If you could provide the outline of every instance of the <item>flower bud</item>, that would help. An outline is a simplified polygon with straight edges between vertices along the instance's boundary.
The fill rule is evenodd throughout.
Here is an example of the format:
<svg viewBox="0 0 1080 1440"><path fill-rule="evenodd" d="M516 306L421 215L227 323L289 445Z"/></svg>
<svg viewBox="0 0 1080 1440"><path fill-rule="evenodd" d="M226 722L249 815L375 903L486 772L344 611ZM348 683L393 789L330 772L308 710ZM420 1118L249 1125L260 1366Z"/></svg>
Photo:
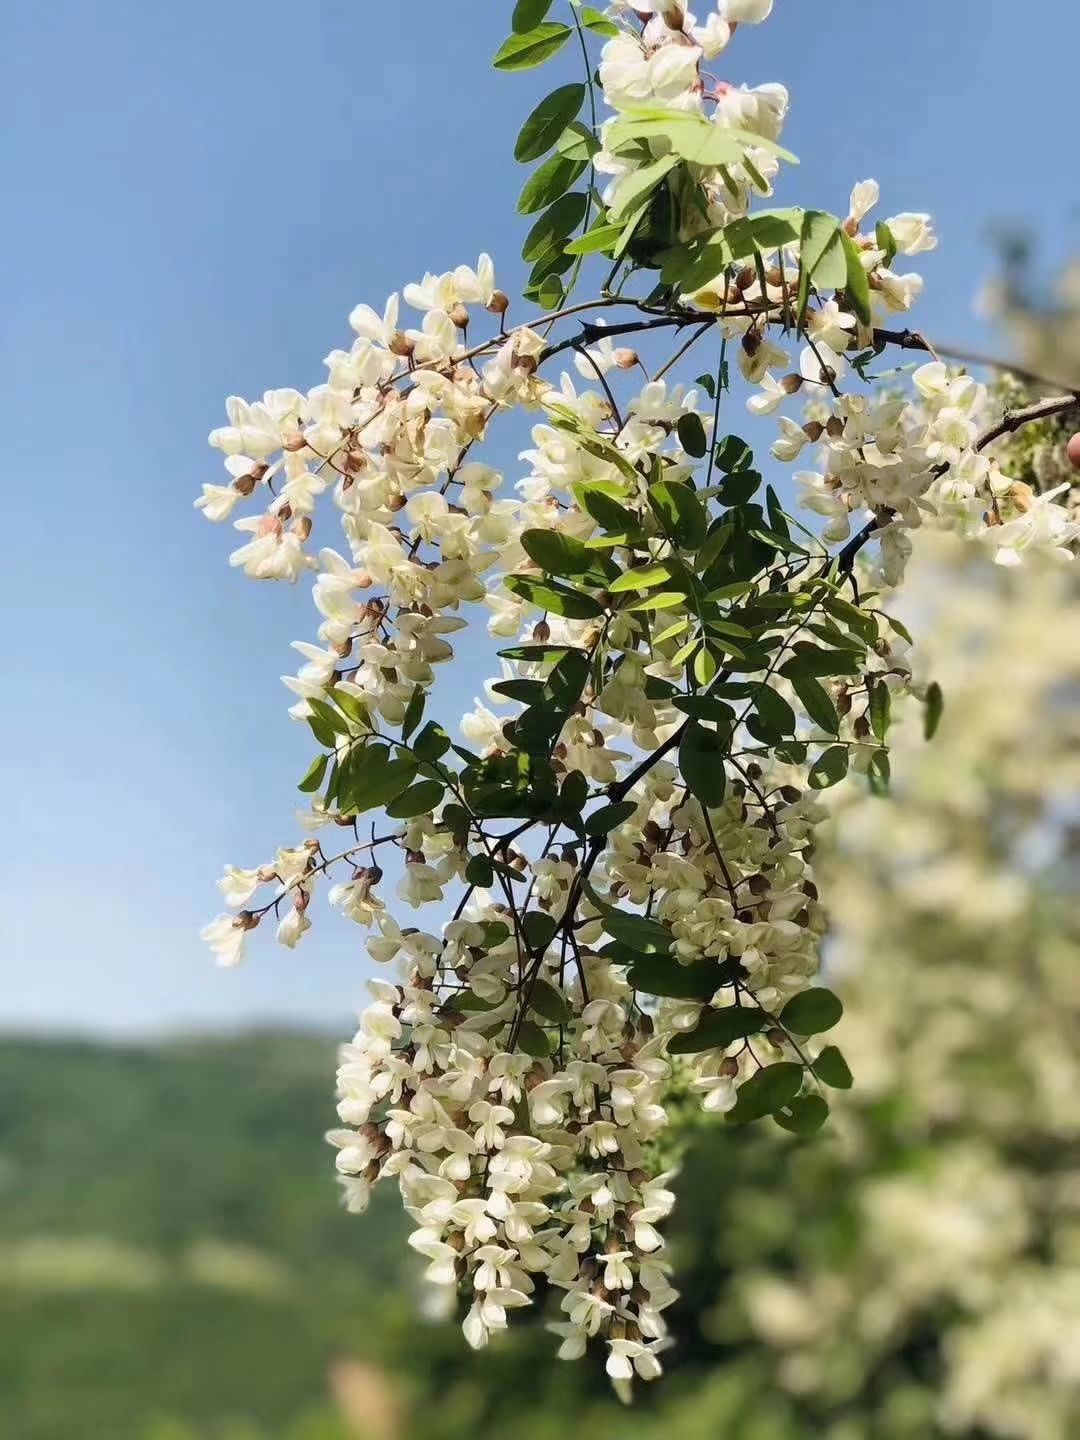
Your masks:
<svg viewBox="0 0 1080 1440"><path fill-rule="evenodd" d="M394 355L404 358L411 357L414 351L414 343L405 332L397 329L391 337L388 348Z"/></svg>
<svg viewBox="0 0 1080 1440"><path fill-rule="evenodd" d="M629 370L634 368L638 363L639 358L637 352L629 348L622 347L614 350L614 363L620 370Z"/></svg>
<svg viewBox="0 0 1080 1440"><path fill-rule="evenodd" d="M467 329L469 324L469 313L464 304L458 302L449 310L449 317L456 328L463 330Z"/></svg>
<svg viewBox="0 0 1080 1440"><path fill-rule="evenodd" d="M489 312L500 316L504 315L509 308L510 302L508 296L500 290L493 291L491 299L485 307Z"/></svg>

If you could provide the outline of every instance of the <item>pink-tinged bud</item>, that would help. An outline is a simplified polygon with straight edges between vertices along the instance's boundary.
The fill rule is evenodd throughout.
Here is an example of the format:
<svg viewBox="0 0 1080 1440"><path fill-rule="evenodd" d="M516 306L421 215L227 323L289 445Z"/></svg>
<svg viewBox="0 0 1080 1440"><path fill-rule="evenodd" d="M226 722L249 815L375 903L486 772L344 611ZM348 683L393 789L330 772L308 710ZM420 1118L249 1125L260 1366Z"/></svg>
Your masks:
<svg viewBox="0 0 1080 1440"><path fill-rule="evenodd" d="M498 315L504 315L509 308L510 304L508 296L500 290L493 291L491 298L486 307L489 312Z"/></svg>
<svg viewBox="0 0 1080 1440"><path fill-rule="evenodd" d="M614 360L617 367L622 370L629 370L634 368L638 363L639 358L637 352L629 348L622 347L614 350Z"/></svg>
<svg viewBox="0 0 1080 1440"><path fill-rule="evenodd" d="M736 277L734 282L736 290L741 294L751 288L757 279L757 273L755 267L747 265L742 268Z"/></svg>
<svg viewBox="0 0 1080 1440"><path fill-rule="evenodd" d="M456 328L463 330L467 329L469 324L469 313L466 307L461 302L457 302L449 312L449 317Z"/></svg>

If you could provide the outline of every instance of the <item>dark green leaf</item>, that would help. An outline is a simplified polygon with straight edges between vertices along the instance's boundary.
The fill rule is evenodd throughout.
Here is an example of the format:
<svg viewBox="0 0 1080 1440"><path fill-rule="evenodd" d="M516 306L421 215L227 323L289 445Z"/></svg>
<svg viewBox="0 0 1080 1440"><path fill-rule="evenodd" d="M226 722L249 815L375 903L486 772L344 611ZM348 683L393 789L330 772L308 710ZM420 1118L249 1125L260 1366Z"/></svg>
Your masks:
<svg viewBox="0 0 1080 1440"><path fill-rule="evenodd" d="M543 1018L557 1024L565 1024L571 1017L571 1008L564 993L546 980L538 978L534 983L529 998L530 1008Z"/></svg>
<svg viewBox="0 0 1080 1440"><path fill-rule="evenodd" d="M542 581L525 575L511 575L504 580L505 587L511 593L543 610L574 619L585 619L594 618L604 613L604 607L592 596L555 581Z"/></svg>
<svg viewBox="0 0 1080 1440"><path fill-rule="evenodd" d="M412 749L419 759L429 763L439 760L451 746L450 740L442 726L431 720L423 729L413 744Z"/></svg>
<svg viewBox="0 0 1080 1440"><path fill-rule="evenodd" d="M707 453L708 443L703 423L700 416L691 410L681 415L677 423L677 434L681 445L686 454L694 458L701 458Z"/></svg>
<svg viewBox="0 0 1080 1440"><path fill-rule="evenodd" d="M547 573L558 576L586 575L590 572L607 571L612 579L618 575L618 567L594 550L589 550L582 541L559 530L531 529L521 533L521 544L528 556Z"/></svg>
<svg viewBox="0 0 1080 1440"><path fill-rule="evenodd" d="M769 1022L769 1017L755 1006L730 1006L723 1009L706 1011L699 1020L697 1027L693 1031L679 1033L669 1042L668 1049L671 1054L689 1054L715 1048L726 1048L737 1040L746 1038L761 1031Z"/></svg>
<svg viewBox="0 0 1080 1440"><path fill-rule="evenodd" d="M869 705L869 714L872 728L875 735L883 744L886 740L890 724L891 712L891 692L883 679L874 679L867 682L870 686Z"/></svg>
<svg viewBox="0 0 1080 1440"><path fill-rule="evenodd" d="M746 470L753 464L753 453L751 447L739 437L734 435L727 435L718 442L715 451L715 462L718 469L723 473Z"/></svg>
<svg viewBox="0 0 1080 1440"><path fill-rule="evenodd" d="M781 668L780 673L793 680L804 676L827 677L858 674L862 664L862 656L858 651L821 649L807 642L797 646L794 655Z"/></svg>
<svg viewBox="0 0 1080 1440"><path fill-rule="evenodd" d="M425 706L425 694L419 683L414 689L407 706L402 723L402 739L407 740L420 722L422 718Z"/></svg>
<svg viewBox="0 0 1080 1440"><path fill-rule="evenodd" d="M571 192L560 197L539 217L530 230L522 247L522 256L528 262L538 262L563 252L568 238L583 219L587 205L587 197L581 192Z"/></svg>
<svg viewBox="0 0 1080 1440"><path fill-rule="evenodd" d="M433 812L445 792L443 784L429 779L418 781L386 806L386 815L396 819L409 819L422 814Z"/></svg>
<svg viewBox="0 0 1080 1440"><path fill-rule="evenodd" d="M814 1064L814 1070L820 1080L830 1087L840 1089L850 1089L853 1083L852 1074L840 1050L835 1046L829 1046L822 1050Z"/></svg>
<svg viewBox="0 0 1080 1440"><path fill-rule="evenodd" d="M541 950L550 944L557 930L557 920L545 911L529 911L522 918L521 927L527 943L532 949Z"/></svg>
<svg viewBox="0 0 1080 1440"><path fill-rule="evenodd" d="M591 837L607 835L635 813L637 806L634 801L625 801L601 807L585 819L585 832Z"/></svg>
<svg viewBox="0 0 1080 1440"><path fill-rule="evenodd" d="M548 206L568 191L585 169L585 162L556 154L543 162L525 184L518 201L518 211L522 214L536 213Z"/></svg>
<svg viewBox="0 0 1080 1440"><path fill-rule="evenodd" d="M818 726L835 735L839 729L839 718L833 701L819 681L808 675L802 674L792 678L792 685L809 718Z"/></svg>
<svg viewBox="0 0 1080 1440"><path fill-rule="evenodd" d="M558 87L538 104L525 121L518 136L514 151L515 160L525 163L538 159L554 146L562 133L578 114L585 97L586 87L579 82Z"/></svg>
<svg viewBox="0 0 1080 1440"><path fill-rule="evenodd" d="M831 787L844 779L848 771L849 753L845 746L832 746L823 752L810 770L808 779L810 787L819 790Z"/></svg>
<svg viewBox="0 0 1080 1440"><path fill-rule="evenodd" d="M773 1117L782 1128L792 1133L800 1135L808 1135L816 1132L823 1126L828 1117L829 1109L827 1102L817 1094L798 1095L789 1105L774 1113Z"/></svg>
<svg viewBox="0 0 1080 1440"><path fill-rule="evenodd" d="M552 1052L552 1047L547 1033L537 1024L530 1020L526 1020L521 1024L518 1036L518 1048L524 1053L539 1059L548 1058Z"/></svg>
<svg viewBox="0 0 1080 1440"><path fill-rule="evenodd" d="M794 734L796 726L796 716L791 706L778 692L768 687L763 687L754 698L758 715L770 730L785 736Z"/></svg>
<svg viewBox="0 0 1080 1440"><path fill-rule="evenodd" d="M474 855L469 859L465 872L465 878L468 884L484 888L490 888L494 881L494 871L490 860L485 855Z"/></svg>
<svg viewBox="0 0 1080 1440"><path fill-rule="evenodd" d="M787 1002L780 1014L780 1022L788 1030L799 1035L809 1035L821 1033L833 1027L843 1015L843 1005L834 993L824 988L817 987L799 993Z"/></svg>
<svg viewBox="0 0 1080 1440"><path fill-rule="evenodd" d="M724 983L723 973L715 960L704 960L681 965L673 956L637 956L628 970L628 982L635 989L649 995L687 999L708 1000Z"/></svg>
<svg viewBox="0 0 1080 1440"><path fill-rule="evenodd" d="M927 740L932 739L938 729L944 710L944 698L941 686L936 682L932 682L927 688L925 703L924 726L924 733Z"/></svg>
<svg viewBox="0 0 1080 1440"><path fill-rule="evenodd" d="M686 785L704 807L715 808L722 804L726 790L726 779L724 760L727 744L727 737L709 729L697 721L691 719L678 746L679 766Z"/></svg>
<svg viewBox="0 0 1080 1440"><path fill-rule="evenodd" d="M556 148L559 154L574 160L589 161L600 150L600 145L592 131L586 124L580 121L573 121L566 128L556 141Z"/></svg>
<svg viewBox="0 0 1080 1440"><path fill-rule="evenodd" d="M801 1087L804 1069L798 1062L782 1061L759 1070L739 1088L735 1107L728 1114L729 1121L736 1123L748 1123L790 1105Z"/></svg>

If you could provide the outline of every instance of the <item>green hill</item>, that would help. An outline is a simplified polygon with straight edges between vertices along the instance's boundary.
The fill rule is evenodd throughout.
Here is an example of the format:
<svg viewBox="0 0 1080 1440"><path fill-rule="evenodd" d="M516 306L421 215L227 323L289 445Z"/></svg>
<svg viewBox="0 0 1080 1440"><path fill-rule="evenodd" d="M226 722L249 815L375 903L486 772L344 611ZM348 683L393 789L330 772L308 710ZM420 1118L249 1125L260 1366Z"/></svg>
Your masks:
<svg viewBox="0 0 1080 1440"><path fill-rule="evenodd" d="M406 1320L406 1302L392 1293L405 1262L402 1218L392 1194L361 1225L340 1211L319 1121L332 1122L333 1042L309 1036L270 1034L125 1048L8 1038L0 1043L0 1434L8 1440L141 1440L151 1416L177 1413L198 1422L234 1413L276 1423L301 1413L320 1400L328 1365L339 1355L379 1351Z"/></svg>

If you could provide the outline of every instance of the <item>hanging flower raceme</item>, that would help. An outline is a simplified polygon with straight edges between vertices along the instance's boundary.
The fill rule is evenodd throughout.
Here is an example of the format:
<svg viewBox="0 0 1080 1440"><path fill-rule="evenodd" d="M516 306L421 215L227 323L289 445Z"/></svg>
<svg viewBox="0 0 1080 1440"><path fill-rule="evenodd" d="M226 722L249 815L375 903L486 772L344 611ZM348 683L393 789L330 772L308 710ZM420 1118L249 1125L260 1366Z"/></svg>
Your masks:
<svg viewBox="0 0 1080 1440"><path fill-rule="evenodd" d="M932 358L896 391L866 382L868 362L887 341L876 319L912 305L922 281L890 267L935 243L928 217L905 213L863 235L877 186L857 185L846 220L819 211L753 209L791 158L777 144L788 101L782 86L740 89L708 72L742 26L767 18L770 0L729 0L698 20L679 3L623 6L583 24L604 38L592 126L576 119L595 80L559 87L526 121L518 158L548 157L527 183L522 209L543 211L525 246L535 265L526 293L549 313L513 327L490 260L425 277L378 309L355 307L352 344L327 355L325 383L227 403L228 424L211 435L230 480L204 486L199 508L246 536L230 561L256 579L294 580L312 571L317 627L286 687L320 749L301 783L307 839L254 869L228 868L220 884L227 909L203 933L221 963L237 964L250 934L271 922L287 948L304 942L325 879L331 906L369 931L368 952L392 977L371 981L372 1000L340 1061L337 1163L349 1209L364 1210L373 1185L396 1179L429 1280L462 1295L465 1337L479 1347L519 1309L550 1296L564 1359L596 1345L619 1392L659 1374L671 1288L661 1226L673 1204L665 1097L687 1087L730 1125L767 1117L802 1135L826 1121L828 1090L852 1083L843 1055L820 1038L840 1017L839 1001L816 982L825 919L812 869L822 792L847 777L887 790L892 708L914 695L933 730L943 702L935 685L912 685L907 632L854 573L861 549L877 540L879 571L898 581L911 528L930 519L988 534L1009 564L1035 545L1067 554L1077 532L1053 496L1025 497L987 453L987 392ZM753 389L751 411L780 417L775 459L794 465L809 446L821 465L797 475L806 503L825 520L820 538L789 517L743 439L720 431L733 360ZM461 719L460 743L428 710L435 679L481 623L503 646L483 700ZM548 20L509 38L495 63L513 70L557 54L572 30ZM491 426L530 428L514 484L482 459ZM587 254L602 255L611 273L594 305L563 304ZM710 343L711 368L689 384L670 373L684 351ZM674 330L680 350L649 364L632 345ZM634 300L621 292L634 270L653 270L654 289ZM585 169L609 179L572 191ZM780 413L798 395L809 419ZM416 911L434 916L427 930L405 923Z"/></svg>

